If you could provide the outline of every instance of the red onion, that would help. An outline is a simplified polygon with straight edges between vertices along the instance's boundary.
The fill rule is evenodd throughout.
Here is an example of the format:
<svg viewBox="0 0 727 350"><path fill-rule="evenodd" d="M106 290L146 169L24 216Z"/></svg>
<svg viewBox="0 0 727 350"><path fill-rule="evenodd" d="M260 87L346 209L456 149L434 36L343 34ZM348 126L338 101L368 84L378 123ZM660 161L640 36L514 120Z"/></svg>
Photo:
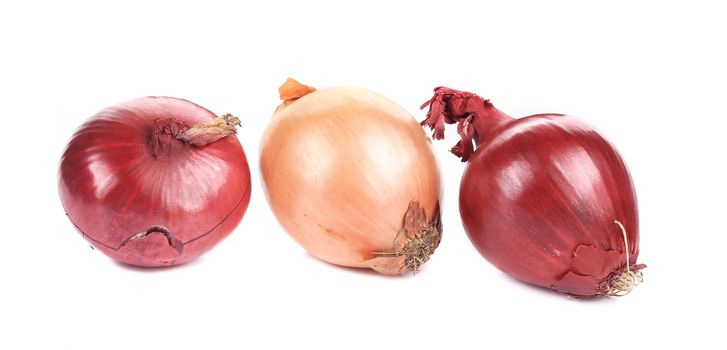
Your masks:
<svg viewBox="0 0 727 350"><path fill-rule="evenodd" d="M460 190L460 211L465 230L473 244L485 258L505 273L522 281L572 295L582 297L626 294L643 279L640 270L646 266L636 264L639 251L638 221L636 196L627 167L613 146L589 125L574 118L558 114L539 114L515 120L495 108L489 101L471 93L437 87L433 98L423 105L431 107L423 124L433 129L434 138L443 139L444 123L457 124L461 139L451 151L468 163L463 175Z"/></svg>
<svg viewBox="0 0 727 350"><path fill-rule="evenodd" d="M187 262L206 252L231 232L244 216L250 197L250 173L244 152L234 133L239 120L229 115L218 118L208 110L189 101L168 97L146 97L129 101L103 110L91 118L76 131L62 157L59 174L59 189L61 200L69 218L85 238L95 247L114 259L129 264L141 266L167 266Z"/></svg>

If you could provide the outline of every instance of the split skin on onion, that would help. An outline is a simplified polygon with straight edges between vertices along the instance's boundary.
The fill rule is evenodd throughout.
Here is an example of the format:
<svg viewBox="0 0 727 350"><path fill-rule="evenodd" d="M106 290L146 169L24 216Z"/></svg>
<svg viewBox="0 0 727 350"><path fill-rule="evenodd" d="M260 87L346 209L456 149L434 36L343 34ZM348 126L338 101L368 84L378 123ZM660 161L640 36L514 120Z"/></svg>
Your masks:
<svg viewBox="0 0 727 350"><path fill-rule="evenodd" d="M193 260L212 248L232 232L242 219L250 200L250 174L245 154L235 134L239 119L230 115L218 117L203 107L185 100L168 97L144 97L106 108L88 120L74 134L62 156L59 173L59 194L68 217L83 236L92 246L119 262L146 267L178 265Z"/></svg>
<svg viewBox="0 0 727 350"><path fill-rule="evenodd" d="M434 96L421 107L430 109L422 125L431 127L435 139L443 139L445 124L458 124L457 130L461 139L451 151L467 163L460 186L460 211L464 228L474 246L488 261L507 274L521 281L578 297L590 297L628 294L642 279L643 264L637 264L639 249L639 233L636 195L626 164L612 145L591 126L575 118L559 114L541 114L515 119L496 109L490 102L472 93L441 87L434 89Z"/></svg>
<svg viewBox="0 0 727 350"><path fill-rule="evenodd" d="M430 257L440 242L442 229L439 210L440 184L438 169L430 140L412 116L401 107L385 97L364 89L348 87L337 87L318 90L289 79L280 89L281 104L275 112L261 142L260 166L267 198L277 219L290 236L315 257L336 265L359 268L369 268L386 275L397 275L410 271L416 272Z"/></svg>

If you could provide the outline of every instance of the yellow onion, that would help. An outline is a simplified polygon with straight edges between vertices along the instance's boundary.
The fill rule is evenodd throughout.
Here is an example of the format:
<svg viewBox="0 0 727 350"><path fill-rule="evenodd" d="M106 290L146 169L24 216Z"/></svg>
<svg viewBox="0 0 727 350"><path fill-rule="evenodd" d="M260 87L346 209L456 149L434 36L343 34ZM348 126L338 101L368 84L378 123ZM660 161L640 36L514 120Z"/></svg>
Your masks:
<svg viewBox="0 0 727 350"><path fill-rule="evenodd" d="M261 170L267 198L276 217L285 230L313 256L334 264L351 267L370 268L387 275L396 275L408 271L417 271L428 259L440 242L442 231L439 210L440 185L438 169L430 140L418 123L406 110L390 100L369 90L349 87L339 87L317 90L289 79L280 87L280 97L283 101L274 114L261 141Z"/></svg>

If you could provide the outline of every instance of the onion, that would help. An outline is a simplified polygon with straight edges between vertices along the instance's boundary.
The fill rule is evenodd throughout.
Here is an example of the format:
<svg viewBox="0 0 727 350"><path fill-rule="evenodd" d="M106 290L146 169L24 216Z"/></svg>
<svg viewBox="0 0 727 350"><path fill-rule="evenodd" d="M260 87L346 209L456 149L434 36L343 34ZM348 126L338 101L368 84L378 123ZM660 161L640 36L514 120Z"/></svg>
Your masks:
<svg viewBox="0 0 727 350"><path fill-rule="evenodd" d="M70 141L61 159L59 175L59 193L69 219L92 245L114 259L129 264L141 266L167 266L187 262L206 252L231 232L244 216L250 197L250 174L243 149L234 135L238 119L228 115L219 118L209 111L189 101L167 97L146 97L133 100L102 110L79 128Z"/></svg>
<svg viewBox="0 0 727 350"><path fill-rule="evenodd" d="M539 114L515 120L496 109L489 101L471 93L440 87L434 90L434 97L423 105L431 108L422 124L434 129L434 138L443 139L444 123L457 124L461 139L451 151L468 163L462 178L460 190L460 212L465 230L473 244L485 258L505 273L519 280L575 296L583 297L626 294L643 279L640 270L646 266L636 264L639 251L638 221L636 196L627 167L613 146L590 126L574 118L558 114Z"/></svg>
<svg viewBox="0 0 727 350"><path fill-rule="evenodd" d="M277 218L286 231L313 256L334 264L351 267L371 268L383 274L394 275L416 270L430 257L442 237L438 204L440 195L439 175L430 140L411 115L395 103L373 92L359 88L337 87L317 91L290 78L280 89L280 97L284 101L275 113L262 139L260 165L268 200Z"/></svg>

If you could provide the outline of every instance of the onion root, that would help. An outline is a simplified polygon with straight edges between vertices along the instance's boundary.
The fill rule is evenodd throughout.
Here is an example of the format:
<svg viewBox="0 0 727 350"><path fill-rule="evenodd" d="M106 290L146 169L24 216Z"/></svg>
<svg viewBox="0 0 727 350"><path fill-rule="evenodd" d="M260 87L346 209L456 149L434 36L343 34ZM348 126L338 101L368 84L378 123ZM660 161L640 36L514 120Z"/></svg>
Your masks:
<svg viewBox="0 0 727 350"><path fill-rule="evenodd" d="M395 237L392 243L392 250L388 252L371 252L378 257L370 260L371 268L381 273L390 274L398 274L405 271L418 272L420 266L427 262L441 241L442 231L442 226L438 203L430 222L426 222L426 213L424 209L420 207L418 201L412 200L410 203L404 218L404 226ZM390 264L379 264L381 258L403 258L398 269L391 270Z"/></svg>

